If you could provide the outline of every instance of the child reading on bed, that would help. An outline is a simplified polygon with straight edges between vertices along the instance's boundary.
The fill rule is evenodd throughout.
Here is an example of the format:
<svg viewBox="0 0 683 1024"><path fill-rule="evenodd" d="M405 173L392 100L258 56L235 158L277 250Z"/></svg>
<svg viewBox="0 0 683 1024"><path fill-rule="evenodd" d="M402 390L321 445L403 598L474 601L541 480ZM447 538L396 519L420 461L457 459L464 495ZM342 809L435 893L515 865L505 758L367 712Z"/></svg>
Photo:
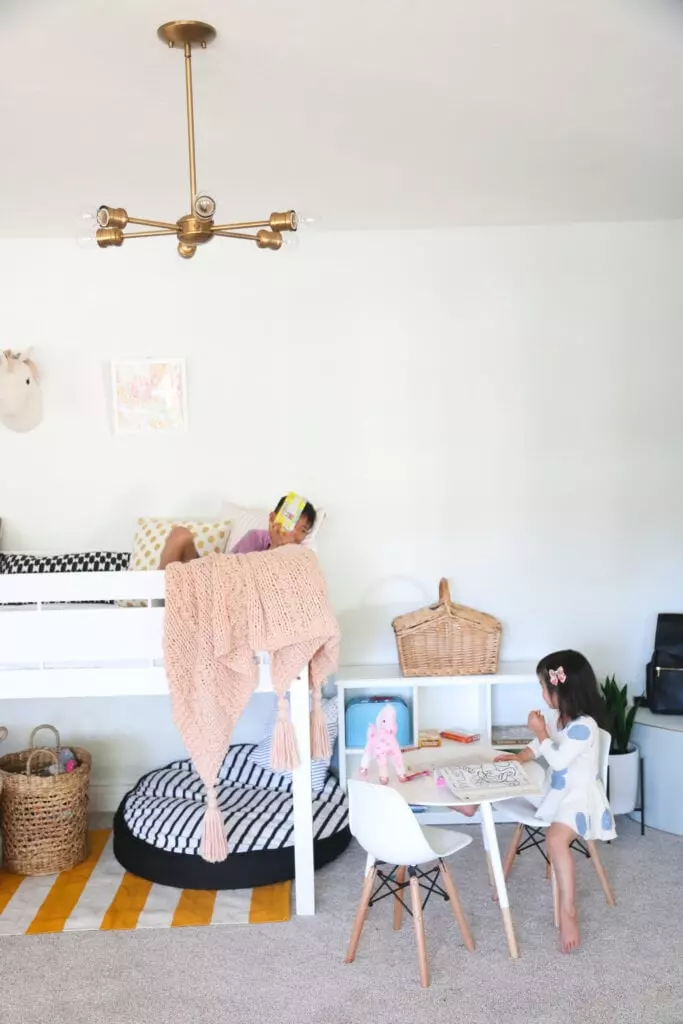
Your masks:
<svg viewBox="0 0 683 1024"><path fill-rule="evenodd" d="M287 499L283 496L269 515L269 526L267 530L250 530L231 550L231 554L245 554L257 551L262 551L288 544L301 544L314 527L317 515L316 510L310 502L306 502L296 523L291 530L284 530L276 519ZM172 562L188 562L199 557L191 532L185 527L173 527L167 539L162 553L159 567L163 569Z"/></svg>

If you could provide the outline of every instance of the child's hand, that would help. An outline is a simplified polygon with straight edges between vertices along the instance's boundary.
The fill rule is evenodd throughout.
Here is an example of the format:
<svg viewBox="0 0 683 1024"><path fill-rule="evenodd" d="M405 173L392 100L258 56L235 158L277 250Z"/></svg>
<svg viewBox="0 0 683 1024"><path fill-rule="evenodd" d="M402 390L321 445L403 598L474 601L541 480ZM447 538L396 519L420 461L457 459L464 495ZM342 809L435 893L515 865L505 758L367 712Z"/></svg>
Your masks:
<svg viewBox="0 0 683 1024"><path fill-rule="evenodd" d="M502 753L494 756L494 762L516 761L520 761L519 755L515 753Z"/></svg>
<svg viewBox="0 0 683 1024"><path fill-rule="evenodd" d="M547 726L544 717L540 711L532 711L528 717L528 726L540 742L549 737Z"/></svg>

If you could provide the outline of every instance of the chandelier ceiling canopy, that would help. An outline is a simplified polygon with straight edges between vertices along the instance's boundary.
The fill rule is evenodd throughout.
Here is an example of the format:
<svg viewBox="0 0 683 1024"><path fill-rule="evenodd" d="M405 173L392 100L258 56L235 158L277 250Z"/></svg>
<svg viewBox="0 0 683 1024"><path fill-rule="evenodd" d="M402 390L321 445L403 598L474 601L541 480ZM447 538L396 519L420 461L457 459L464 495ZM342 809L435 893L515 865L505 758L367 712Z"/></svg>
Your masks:
<svg viewBox="0 0 683 1024"><path fill-rule="evenodd" d="M189 164L190 211L173 223L129 216L124 208L100 205L95 212L84 217L92 224L92 238L100 248L119 247L128 239L173 235L178 239L177 249L180 256L188 260L195 255L198 246L210 242L215 236L251 240L259 249L280 250L287 233L296 232L299 224L295 210L271 213L268 219L221 224L213 222L217 204L210 195L197 193L192 72L192 49L198 45L203 49L216 38L216 30L211 25L197 21L182 20L168 22L158 29L158 37L171 48L182 48L184 53L187 118L187 133ZM140 231L125 231L132 225L151 229Z"/></svg>

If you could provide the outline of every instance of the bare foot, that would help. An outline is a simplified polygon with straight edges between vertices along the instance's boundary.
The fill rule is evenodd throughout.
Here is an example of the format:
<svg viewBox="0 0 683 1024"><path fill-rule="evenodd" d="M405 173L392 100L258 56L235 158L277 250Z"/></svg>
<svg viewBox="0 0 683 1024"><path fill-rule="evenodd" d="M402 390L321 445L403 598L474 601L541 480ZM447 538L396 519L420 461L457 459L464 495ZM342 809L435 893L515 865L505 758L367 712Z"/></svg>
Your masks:
<svg viewBox="0 0 683 1024"><path fill-rule="evenodd" d="M560 906L560 926L561 948L562 952L568 953L578 948L580 944L580 940L577 913L575 909L566 910Z"/></svg>
<svg viewBox="0 0 683 1024"><path fill-rule="evenodd" d="M453 805L448 809L454 810L463 815L468 817L472 817L476 813L478 809L477 805L467 805L457 806Z"/></svg>

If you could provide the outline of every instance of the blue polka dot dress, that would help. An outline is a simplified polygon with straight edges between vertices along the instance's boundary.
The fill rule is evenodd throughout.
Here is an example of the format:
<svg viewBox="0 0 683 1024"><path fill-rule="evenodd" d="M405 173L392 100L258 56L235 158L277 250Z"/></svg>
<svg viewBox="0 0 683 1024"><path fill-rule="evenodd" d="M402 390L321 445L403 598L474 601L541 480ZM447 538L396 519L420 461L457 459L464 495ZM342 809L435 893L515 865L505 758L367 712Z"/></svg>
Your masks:
<svg viewBox="0 0 683 1024"><path fill-rule="evenodd" d="M542 797L534 799L539 819L552 823L559 822L566 825L584 839L608 841L616 838L615 823L600 776L600 733L596 721L583 715L558 732L555 726L549 725L550 738L541 742L534 740L529 746L536 758L542 757L549 766L544 776Z"/></svg>

